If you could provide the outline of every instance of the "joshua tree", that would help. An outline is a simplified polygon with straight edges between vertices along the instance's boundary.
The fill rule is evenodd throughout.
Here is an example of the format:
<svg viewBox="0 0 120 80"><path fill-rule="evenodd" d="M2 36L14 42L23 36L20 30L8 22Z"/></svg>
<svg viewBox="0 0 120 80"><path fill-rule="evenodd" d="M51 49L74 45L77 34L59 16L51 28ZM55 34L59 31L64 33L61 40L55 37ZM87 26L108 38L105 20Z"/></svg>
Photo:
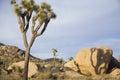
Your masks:
<svg viewBox="0 0 120 80"><path fill-rule="evenodd" d="M58 51L54 48L52 49L53 55L54 61L55 61L57 54Z"/></svg>
<svg viewBox="0 0 120 80"><path fill-rule="evenodd" d="M55 18L56 16L52 10L50 5L46 3L43 3L40 5L35 4L34 0L21 0L21 3L19 4L16 3L16 0L11 0L11 3L14 7L14 11L17 16L18 21L20 30L22 34L23 39L26 50L25 55L25 59L24 72L23 76L24 80L28 80L28 73L29 57L30 51L33 44L36 38L42 35L46 29L48 24L52 18ZM30 40L27 39L27 33L29 28L31 29L31 34L32 34ZM32 26L31 24L30 26L30 22L32 22ZM31 26L31 28L30 27Z"/></svg>

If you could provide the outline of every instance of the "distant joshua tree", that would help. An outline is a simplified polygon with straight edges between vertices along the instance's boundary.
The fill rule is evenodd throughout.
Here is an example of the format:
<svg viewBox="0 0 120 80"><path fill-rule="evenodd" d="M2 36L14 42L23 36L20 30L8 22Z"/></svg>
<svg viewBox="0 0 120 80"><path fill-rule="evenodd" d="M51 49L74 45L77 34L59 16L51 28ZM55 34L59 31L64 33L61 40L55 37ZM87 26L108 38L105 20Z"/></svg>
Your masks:
<svg viewBox="0 0 120 80"><path fill-rule="evenodd" d="M38 5L33 1L35 0L21 0L21 3L19 4L16 3L16 0L11 0L11 3L14 7L14 11L17 16L17 18L19 25L20 30L22 34L23 39L26 50L25 56L25 60L24 71L23 80L28 80L28 73L29 57L30 51L33 44L36 38L42 35L46 29L48 24L49 23L51 19L56 17L55 13L53 12L50 5L46 3L45 2L40 5ZM30 40L27 39L27 33L29 30L27 29L31 29L31 34L32 33ZM32 22L32 26L31 24L30 26L30 22ZM31 26L31 28L29 27Z"/></svg>
<svg viewBox="0 0 120 80"><path fill-rule="evenodd" d="M52 49L53 55L54 61L55 61L57 54L58 51L54 48Z"/></svg>

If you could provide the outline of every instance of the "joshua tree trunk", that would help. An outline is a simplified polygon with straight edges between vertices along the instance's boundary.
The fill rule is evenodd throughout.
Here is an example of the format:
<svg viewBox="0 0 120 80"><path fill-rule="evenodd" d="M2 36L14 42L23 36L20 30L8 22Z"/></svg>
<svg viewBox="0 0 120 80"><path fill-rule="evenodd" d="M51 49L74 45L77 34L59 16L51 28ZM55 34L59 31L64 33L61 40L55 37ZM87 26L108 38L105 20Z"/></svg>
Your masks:
<svg viewBox="0 0 120 80"><path fill-rule="evenodd" d="M29 64L29 60L30 48L27 48L25 54L25 58L24 69L23 80L28 80L28 74Z"/></svg>
<svg viewBox="0 0 120 80"><path fill-rule="evenodd" d="M54 63L56 59L56 56L54 56Z"/></svg>
<svg viewBox="0 0 120 80"><path fill-rule="evenodd" d="M29 58L31 46L32 46L34 42L36 37L34 36L36 35L32 35L29 45L27 46L26 47L25 59L24 68L23 80L28 80L28 75L29 63ZM24 38L24 37L26 34L23 36L23 39L25 39L24 42L25 40L26 42L26 38Z"/></svg>

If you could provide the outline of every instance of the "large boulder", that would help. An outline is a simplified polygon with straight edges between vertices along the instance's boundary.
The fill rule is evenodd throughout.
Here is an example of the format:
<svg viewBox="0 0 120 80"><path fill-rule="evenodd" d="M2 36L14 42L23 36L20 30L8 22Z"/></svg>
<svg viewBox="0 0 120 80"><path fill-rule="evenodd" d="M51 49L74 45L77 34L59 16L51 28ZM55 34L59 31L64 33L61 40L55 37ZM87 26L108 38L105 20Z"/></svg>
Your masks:
<svg viewBox="0 0 120 80"><path fill-rule="evenodd" d="M76 62L78 67L81 74L88 75L92 75L93 76L99 74L103 74L107 72L108 66L112 56L112 50L110 48L106 47L101 47L97 48L87 48L82 50L77 54L75 58L75 62Z"/></svg>
<svg viewBox="0 0 120 80"><path fill-rule="evenodd" d="M32 77L34 75L38 72L38 68L36 64L32 62L29 62L28 77ZM19 67L22 69L24 68L24 61L22 61L14 63L8 67L8 70L12 70L14 66Z"/></svg>

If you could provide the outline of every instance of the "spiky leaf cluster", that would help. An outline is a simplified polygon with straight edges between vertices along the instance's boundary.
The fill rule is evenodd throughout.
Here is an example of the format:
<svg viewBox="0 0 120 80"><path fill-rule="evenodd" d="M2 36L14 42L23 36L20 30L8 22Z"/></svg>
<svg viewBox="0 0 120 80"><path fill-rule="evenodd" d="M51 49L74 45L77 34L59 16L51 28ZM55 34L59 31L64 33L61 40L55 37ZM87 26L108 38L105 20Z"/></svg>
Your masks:
<svg viewBox="0 0 120 80"><path fill-rule="evenodd" d="M16 3L14 10L15 14L19 16L20 16L22 12L21 13L22 7L19 7Z"/></svg>
<svg viewBox="0 0 120 80"><path fill-rule="evenodd" d="M41 8L44 9L46 9L46 11L51 11L51 6L48 4L44 2L41 4Z"/></svg>
<svg viewBox="0 0 120 80"><path fill-rule="evenodd" d="M37 12L38 21L40 22L45 20L48 19L48 12L52 11L51 10L51 6L48 4L44 2L45 3L42 3L39 7L38 11Z"/></svg>
<svg viewBox="0 0 120 80"><path fill-rule="evenodd" d="M22 16L24 14L25 15L29 15L30 12L31 14L34 10L36 12L36 16L38 21L41 22L43 22L48 19L49 21L51 18L55 18L56 16L52 11L51 6L48 4L44 2L39 6L40 5L35 4L34 0L22 0L21 3L21 5L15 4L14 11L15 12L17 16ZM13 0L11 2L12 4L17 3Z"/></svg>
<svg viewBox="0 0 120 80"><path fill-rule="evenodd" d="M36 10L40 7L39 6L35 4L34 0L26 1L28 0L22 0L21 3L22 7L28 11L31 11Z"/></svg>

